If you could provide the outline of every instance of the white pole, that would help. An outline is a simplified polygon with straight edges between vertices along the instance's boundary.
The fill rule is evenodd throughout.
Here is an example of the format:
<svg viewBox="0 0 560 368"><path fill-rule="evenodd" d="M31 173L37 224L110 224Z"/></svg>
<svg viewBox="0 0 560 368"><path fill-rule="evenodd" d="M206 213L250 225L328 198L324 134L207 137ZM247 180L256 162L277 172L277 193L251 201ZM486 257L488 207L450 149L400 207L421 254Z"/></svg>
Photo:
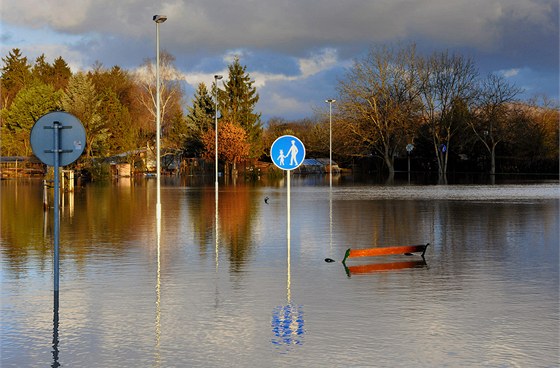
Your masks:
<svg viewBox="0 0 560 368"><path fill-rule="evenodd" d="M216 193L218 189L218 120L217 116L218 108L218 90L217 81L223 78L222 77L221 75L214 75L215 101L215 181Z"/></svg>
<svg viewBox="0 0 560 368"><path fill-rule="evenodd" d="M288 270L287 291L287 295L288 303L292 302L291 301L290 288L290 268L291 238L290 234L291 222L290 213L291 207L290 209L291 197L290 199L291 192L290 181L291 171L286 169L287 179L287 262Z"/></svg>
<svg viewBox="0 0 560 368"><path fill-rule="evenodd" d="M332 206L332 104L336 101L333 99L329 99L325 101L329 104L329 219L330 249L332 254L332 231L333 227Z"/></svg>
<svg viewBox="0 0 560 368"><path fill-rule="evenodd" d="M166 21L167 17L163 15L154 15L153 19L156 23L156 172L157 170L156 177L156 220L161 220L161 193L160 189L161 185L161 174L160 151L161 114L160 107L160 72L159 31L159 24Z"/></svg>
<svg viewBox="0 0 560 368"><path fill-rule="evenodd" d="M218 189L219 185L218 172L218 119L217 115L218 111L218 88L217 84L218 80L222 79L222 75L214 75L215 101L215 257L216 271L218 267L218 261L219 257L218 253L219 241L219 208L218 204L219 198Z"/></svg>
<svg viewBox="0 0 560 368"><path fill-rule="evenodd" d="M332 103L329 103L329 169L330 185L330 189L332 193Z"/></svg>
<svg viewBox="0 0 560 368"><path fill-rule="evenodd" d="M160 62L159 47L159 24L160 23L156 22L156 111L156 179L156 185L157 189L156 200L156 218L157 220L161 219L161 194L160 190L161 176L160 149L160 133L161 127L160 104L160 75L159 66Z"/></svg>

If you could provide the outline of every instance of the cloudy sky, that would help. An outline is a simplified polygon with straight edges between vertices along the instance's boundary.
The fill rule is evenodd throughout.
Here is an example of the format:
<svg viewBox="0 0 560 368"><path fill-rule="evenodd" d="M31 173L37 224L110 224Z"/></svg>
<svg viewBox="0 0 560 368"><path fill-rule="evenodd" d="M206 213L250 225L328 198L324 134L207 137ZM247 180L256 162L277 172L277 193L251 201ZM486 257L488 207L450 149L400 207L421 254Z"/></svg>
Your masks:
<svg viewBox="0 0 560 368"><path fill-rule="evenodd" d="M0 0L0 50L3 58L12 48L20 48L32 63L43 52L50 63L60 55L69 63L73 71L89 69L97 60L107 67L117 65L132 70L155 55L156 26L152 19L153 14L167 15L168 20L160 26L160 47L176 57L176 67L185 74L187 99L190 103L194 88L201 80L211 85L214 73L227 75L227 66L237 54L254 80L261 98L258 107L265 122L271 117L297 119L313 116L316 110L325 108L325 98L336 98L336 84L356 58L361 58L374 45L399 42L414 42L422 53L447 50L455 51L474 59L482 75L492 72L501 73L524 90L524 99L542 93L558 101L559 89L559 0L234 0Z"/></svg>

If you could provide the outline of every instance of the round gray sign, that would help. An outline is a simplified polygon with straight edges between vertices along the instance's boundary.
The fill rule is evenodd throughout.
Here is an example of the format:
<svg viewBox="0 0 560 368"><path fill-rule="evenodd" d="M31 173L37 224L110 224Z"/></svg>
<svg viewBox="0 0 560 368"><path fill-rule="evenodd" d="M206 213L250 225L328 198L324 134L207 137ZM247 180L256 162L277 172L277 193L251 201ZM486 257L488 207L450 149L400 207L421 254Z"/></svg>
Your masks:
<svg viewBox="0 0 560 368"><path fill-rule="evenodd" d="M57 111L45 114L34 124L30 134L30 141L33 152L42 162L50 166L55 166L55 155L58 154L58 166L65 166L77 160L83 152L86 144L86 135L85 130L81 122L73 115L66 112Z"/></svg>

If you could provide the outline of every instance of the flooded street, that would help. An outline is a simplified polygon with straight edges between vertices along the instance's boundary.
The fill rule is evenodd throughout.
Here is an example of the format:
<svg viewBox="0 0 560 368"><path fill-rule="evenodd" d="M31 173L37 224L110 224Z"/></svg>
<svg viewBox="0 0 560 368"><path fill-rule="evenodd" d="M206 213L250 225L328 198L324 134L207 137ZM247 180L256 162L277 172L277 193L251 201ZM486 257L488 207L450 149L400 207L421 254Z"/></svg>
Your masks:
<svg viewBox="0 0 560 368"><path fill-rule="evenodd" d="M53 308L52 212L43 213L41 181L1 181L0 273L1 277L1 367L172 367L176 366L233 367L294 366L317 367L556 367L559 363L559 183L482 185L371 185L336 182L331 192L325 180L291 177L290 240L287 236L286 190L283 181L265 185L220 185L217 222L214 186L167 180L162 187L162 222L159 237L155 220L155 184L154 180L122 181L116 184L90 184L62 196L60 244L60 292L58 309ZM417 255L350 259L341 264L347 249L430 243L423 260Z"/></svg>

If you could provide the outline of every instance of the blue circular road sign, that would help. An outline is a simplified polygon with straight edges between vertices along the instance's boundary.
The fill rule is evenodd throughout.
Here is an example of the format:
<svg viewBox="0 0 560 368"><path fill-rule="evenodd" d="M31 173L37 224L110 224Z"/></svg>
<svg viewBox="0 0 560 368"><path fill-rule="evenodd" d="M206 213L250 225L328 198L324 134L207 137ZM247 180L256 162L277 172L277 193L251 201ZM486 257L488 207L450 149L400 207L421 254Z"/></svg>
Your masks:
<svg viewBox="0 0 560 368"><path fill-rule="evenodd" d="M273 163L279 168L283 170L292 170L298 167L303 163L305 156L305 148L302 142L297 137L290 135L285 135L276 139L272 145L270 152Z"/></svg>
<svg viewBox="0 0 560 368"><path fill-rule="evenodd" d="M47 113L37 120L32 129L30 135L30 141L33 152L41 161L49 166L55 166L55 160L54 156L58 154L58 166L65 166L77 160L83 152L86 144L86 132L81 122L74 115L61 111Z"/></svg>

